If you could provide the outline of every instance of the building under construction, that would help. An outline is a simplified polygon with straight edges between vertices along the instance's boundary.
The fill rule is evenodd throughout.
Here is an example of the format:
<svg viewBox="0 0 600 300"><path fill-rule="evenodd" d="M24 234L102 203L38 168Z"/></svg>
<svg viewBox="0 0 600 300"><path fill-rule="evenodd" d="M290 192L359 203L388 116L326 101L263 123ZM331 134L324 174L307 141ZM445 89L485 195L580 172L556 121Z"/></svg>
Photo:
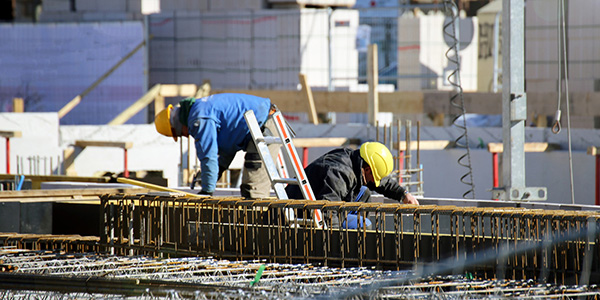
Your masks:
<svg viewBox="0 0 600 300"><path fill-rule="evenodd" d="M589 14L600 9L595 0L456 0L346 1L342 0L148 1L19 0L0 6L0 60L6 68L0 75L0 135L4 137L6 174L0 174L0 298L5 299L310 299L505 299L522 298L597 299L600 295L600 172L598 106L600 102L599 24ZM186 97L200 97L229 92L247 93L271 99L287 120L275 140L283 144L280 156L287 157L270 173L272 197L250 200L239 195L244 153L237 156L220 180L214 196L200 196L193 186L200 171L193 139L183 138L176 143L159 135L152 123L156 113ZM316 200L310 192L303 193L305 199L289 200L282 187L286 184L306 185L302 168L325 152L338 147L356 148L366 141L378 141L389 147L395 159L392 177L419 200L419 205L406 205L374 193L369 203ZM371 222L369 226L347 227L350 214ZM252 137L256 144L272 139ZM251 132L254 121L245 119Z"/></svg>

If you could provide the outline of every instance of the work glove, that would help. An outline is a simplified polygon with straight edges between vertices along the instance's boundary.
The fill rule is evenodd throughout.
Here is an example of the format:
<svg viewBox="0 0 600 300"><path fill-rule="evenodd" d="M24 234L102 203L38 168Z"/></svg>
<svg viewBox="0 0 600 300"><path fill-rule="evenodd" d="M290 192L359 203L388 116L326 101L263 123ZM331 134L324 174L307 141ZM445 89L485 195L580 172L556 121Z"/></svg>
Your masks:
<svg viewBox="0 0 600 300"><path fill-rule="evenodd" d="M371 227L371 221L367 218L363 218L363 217L356 214L349 213L347 216L347 220L344 220L342 224L342 228L354 229L366 227L368 229L372 228Z"/></svg>

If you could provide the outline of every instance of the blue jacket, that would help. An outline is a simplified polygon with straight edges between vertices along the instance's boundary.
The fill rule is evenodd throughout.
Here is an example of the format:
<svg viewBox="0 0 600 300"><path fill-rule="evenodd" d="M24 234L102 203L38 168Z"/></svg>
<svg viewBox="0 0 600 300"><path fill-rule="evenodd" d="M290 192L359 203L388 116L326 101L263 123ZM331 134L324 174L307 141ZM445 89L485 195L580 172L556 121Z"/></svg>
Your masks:
<svg viewBox="0 0 600 300"><path fill-rule="evenodd" d="M248 109L253 111L261 127L267 119L271 103L270 99L242 94L216 94L203 98L197 99L190 109L188 117L188 125L189 135L195 139L195 145L197 152L197 156L201 163L201 181L202 191L209 193L215 192L216 183L222 172L228 168L237 151L246 149L247 144L251 141L251 136L243 115Z"/></svg>

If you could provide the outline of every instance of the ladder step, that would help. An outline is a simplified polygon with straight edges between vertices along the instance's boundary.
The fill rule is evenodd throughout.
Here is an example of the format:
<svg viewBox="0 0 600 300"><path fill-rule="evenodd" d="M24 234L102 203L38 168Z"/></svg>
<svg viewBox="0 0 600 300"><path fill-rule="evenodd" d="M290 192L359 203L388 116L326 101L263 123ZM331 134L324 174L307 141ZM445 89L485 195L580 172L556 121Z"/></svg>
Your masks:
<svg viewBox="0 0 600 300"><path fill-rule="evenodd" d="M282 140L279 137L265 136L264 137L255 139L259 142L264 142L268 144L282 144Z"/></svg>
<svg viewBox="0 0 600 300"><path fill-rule="evenodd" d="M299 185L297 179L293 178L275 178L271 181L273 181L273 183L283 183L290 184Z"/></svg>

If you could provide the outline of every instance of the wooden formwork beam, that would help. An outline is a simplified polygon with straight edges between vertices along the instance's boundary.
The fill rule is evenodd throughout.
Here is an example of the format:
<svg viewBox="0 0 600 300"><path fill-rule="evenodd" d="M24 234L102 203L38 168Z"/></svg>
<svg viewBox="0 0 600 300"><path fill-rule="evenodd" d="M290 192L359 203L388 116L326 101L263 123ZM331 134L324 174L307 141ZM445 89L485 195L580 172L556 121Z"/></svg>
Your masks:
<svg viewBox="0 0 600 300"><path fill-rule="evenodd" d="M306 75L301 73L299 74L299 78L302 88L302 90L305 96L306 100L308 104L308 113L310 122L316 125L319 123L315 107L314 100L311 87L310 86L307 81Z"/></svg>
<svg viewBox="0 0 600 300"><path fill-rule="evenodd" d="M379 105L378 78L378 51L377 44L372 44L368 46L367 73L367 80L369 88L368 94L367 113L368 121L370 125L375 126L378 122Z"/></svg>
<svg viewBox="0 0 600 300"><path fill-rule="evenodd" d="M542 152L560 149L560 145L551 143L541 142L531 142L524 144L524 152ZM503 143L488 143L488 151L492 153L503 153Z"/></svg>
<svg viewBox="0 0 600 300"><path fill-rule="evenodd" d="M441 91L397 91L395 92L379 92L379 111L401 114L425 114L434 116L438 120L443 120L444 115L455 115L459 112L453 111L449 101L451 92ZM366 113L368 104L368 92L360 92L338 91L331 92L325 91L312 91L313 97L317 113L336 112L359 113ZM305 96L301 90L224 90L213 90L211 94L226 93L244 93L269 98L284 112L306 112ZM501 113L501 94L495 93L488 93L464 92L465 105L469 113L497 115ZM593 92L585 93L570 93L573 108L571 115L577 117L593 117L600 116L600 92ZM538 116L554 116L556 107L548 103L557 97L557 93L544 93L528 92L528 100L527 111Z"/></svg>
<svg viewBox="0 0 600 300"><path fill-rule="evenodd" d="M161 86L162 85L158 84L153 87L142 97L122 112L116 117L107 124L110 125L121 125L128 121L132 117L153 101L159 94L160 89L161 91Z"/></svg>
<svg viewBox="0 0 600 300"><path fill-rule="evenodd" d="M23 113L25 111L24 104L24 99L22 98L13 98L13 112L19 113Z"/></svg>
<svg viewBox="0 0 600 300"><path fill-rule="evenodd" d="M312 91L315 107L317 113L337 112L358 113L366 113L366 109L368 101L368 92L359 92L337 91L333 92L323 91ZM268 98L284 112L306 112L306 101L305 94L301 91L263 90L215 90L212 94L227 93L241 93L255 95L261 97ZM406 114L417 114L423 112L423 92L393 92L391 93L379 93L379 111Z"/></svg>
<svg viewBox="0 0 600 300"><path fill-rule="evenodd" d="M87 202L92 201L95 203L99 203L101 196L107 194L118 194L123 193L134 194L151 192L151 189L143 188L101 188L71 189L60 189L40 190L40 189L16 191L3 191L0 195L0 203L7 202L19 202L23 203L28 202L60 202L64 201Z"/></svg>

